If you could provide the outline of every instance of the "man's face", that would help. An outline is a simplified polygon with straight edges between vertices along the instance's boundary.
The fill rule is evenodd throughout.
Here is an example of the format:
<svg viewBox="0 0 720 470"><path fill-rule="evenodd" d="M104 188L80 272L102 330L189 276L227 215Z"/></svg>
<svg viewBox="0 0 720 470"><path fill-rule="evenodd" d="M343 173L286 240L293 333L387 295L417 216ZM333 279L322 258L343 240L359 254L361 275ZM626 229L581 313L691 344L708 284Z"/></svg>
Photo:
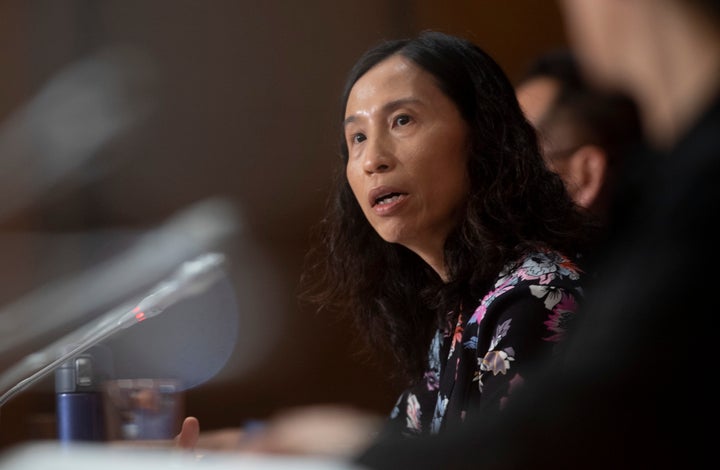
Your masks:
<svg viewBox="0 0 720 470"><path fill-rule="evenodd" d="M580 147L572 120L568 118L567 113L559 113L555 108L555 101L560 91L560 84L555 78L547 77L535 77L525 81L516 88L516 93L518 101L529 122L535 127L541 152L548 168L559 175L565 183L569 193L578 204L585 205L590 204L580 200L578 193L578 165L571 165L574 154Z"/></svg>
<svg viewBox="0 0 720 470"><path fill-rule="evenodd" d="M536 77L528 80L519 85L516 89L517 98L524 113L529 122L537 129L540 125L542 120L547 114L559 91L559 85L556 80L548 77Z"/></svg>

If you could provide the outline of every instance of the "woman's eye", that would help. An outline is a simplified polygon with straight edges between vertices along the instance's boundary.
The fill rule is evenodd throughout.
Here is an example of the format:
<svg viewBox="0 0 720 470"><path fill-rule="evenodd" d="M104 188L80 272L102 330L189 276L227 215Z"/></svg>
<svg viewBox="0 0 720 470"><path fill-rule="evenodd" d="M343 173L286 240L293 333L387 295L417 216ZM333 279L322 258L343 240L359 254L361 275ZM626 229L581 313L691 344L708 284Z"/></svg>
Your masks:
<svg viewBox="0 0 720 470"><path fill-rule="evenodd" d="M399 126L404 126L410 123L412 121L411 120L410 116L406 115L402 114L404 115L400 115L395 118L395 124Z"/></svg>
<svg viewBox="0 0 720 470"><path fill-rule="evenodd" d="M362 142L365 140L366 140L366 136L364 134L358 133L350 136L350 142L356 144Z"/></svg>

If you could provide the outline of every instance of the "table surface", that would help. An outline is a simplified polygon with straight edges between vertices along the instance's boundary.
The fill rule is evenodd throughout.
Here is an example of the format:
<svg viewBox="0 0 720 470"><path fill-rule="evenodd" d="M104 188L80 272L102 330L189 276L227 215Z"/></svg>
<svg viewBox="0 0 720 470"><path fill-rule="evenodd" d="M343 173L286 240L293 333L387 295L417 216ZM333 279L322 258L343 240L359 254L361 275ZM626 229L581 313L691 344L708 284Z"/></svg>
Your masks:
<svg viewBox="0 0 720 470"><path fill-rule="evenodd" d="M330 458L317 457L244 454L225 452L194 452L175 449L150 448L87 443L62 444L55 441L38 441L23 444L10 448L0 454L0 470L104 470L151 469L155 470L170 469L178 470L195 469L236 470L241 469L280 470L363 470L347 462Z"/></svg>

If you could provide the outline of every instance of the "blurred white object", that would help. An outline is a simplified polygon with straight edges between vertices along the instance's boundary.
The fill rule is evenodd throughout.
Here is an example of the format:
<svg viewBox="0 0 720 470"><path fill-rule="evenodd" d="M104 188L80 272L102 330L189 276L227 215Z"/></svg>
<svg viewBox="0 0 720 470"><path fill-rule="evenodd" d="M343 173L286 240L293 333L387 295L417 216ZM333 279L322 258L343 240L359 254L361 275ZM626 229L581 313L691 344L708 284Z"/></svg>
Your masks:
<svg viewBox="0 0 720 470"><path fill-rule="evenodd" d="M152 289L140 302L118 307L95 319L69 334L57 340L41 350L30 355L0 375L0 407L17 393L24 390L54 370L69 359L122 330L159 314L173 304L185 298L202 293L222 276L220 269L225 257L218 253L206 253L192 260L185 262L168 277Z"/></svg>
<svg viewBox="0 0 720 470"><path fill-rule="evenodd" d="M134 469L139 470L190 469L241 470L245 469L262 470L359 470L363 468L351 464L343 460L324 457L269 455L265 454L248 454L225 452L206 452L200 455L191 451L133 446L81 443L65 446L50 442L41 442L22 445L5 452L0 459L0 470L98 470L121 470Z"/></svg>
<svg viewBox="0 0 720 470"><path fill-rule="evenodd" d="M236 232L239 226L239 219L230 205L222 200L212 199L197 203L172 217L160 227L149 232L122 253L70 278L57 280L35 290L0 309L0 354L28 343L38 337L54 332L120 300L125 299L159 280L180 263L190 258L206 251Z"/></svg>
<svg viewBox="0 0 720 470"><path fill-rule="evenodd" d="M137 50L128 48L110 48L67 66L49 80L36 96L13 114L0 127L0 186L4 194L0 201L0 219L25 206L60 181L73 175L81 165L94 157L99 149L110 140L143 120L154 109L155 99L152 90L155 80L156 70L149 58Z"/></svg>

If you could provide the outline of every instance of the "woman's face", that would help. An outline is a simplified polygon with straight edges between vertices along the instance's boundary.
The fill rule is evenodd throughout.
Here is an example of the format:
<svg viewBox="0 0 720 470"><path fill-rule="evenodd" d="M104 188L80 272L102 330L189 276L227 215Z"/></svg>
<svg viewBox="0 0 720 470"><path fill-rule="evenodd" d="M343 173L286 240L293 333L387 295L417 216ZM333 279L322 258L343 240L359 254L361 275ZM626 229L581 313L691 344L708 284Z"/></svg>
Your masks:
<svg viewBox="0 0 720 470"><path fill-rule="evenodd" d="M459 214L469 192L467 165L469 142L469 129L456 106L438 87L432 75L401 55L393 55L373 67L354 84L349 95L345 112L344 132L349 154L346 173L350 186L368 221L385 241L402 244L418 254L437 270L442 268L442 256L445 240L458 221Z"/></svg>

